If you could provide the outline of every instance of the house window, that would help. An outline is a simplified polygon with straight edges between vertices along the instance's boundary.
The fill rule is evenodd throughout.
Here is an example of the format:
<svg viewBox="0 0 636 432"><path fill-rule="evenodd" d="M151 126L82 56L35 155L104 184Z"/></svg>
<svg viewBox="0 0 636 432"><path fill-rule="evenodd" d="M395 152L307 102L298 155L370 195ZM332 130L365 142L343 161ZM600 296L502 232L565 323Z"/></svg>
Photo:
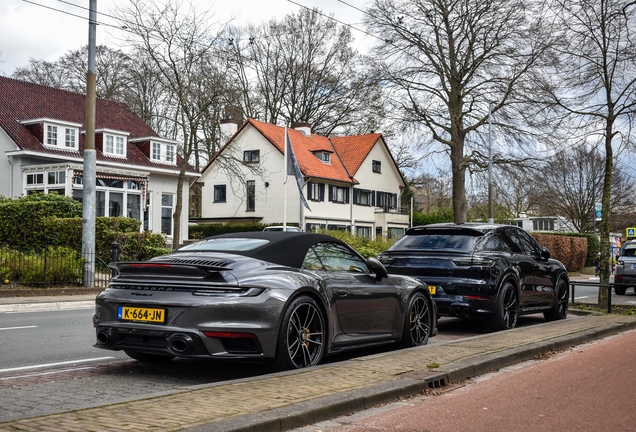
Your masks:
<svg viewBox="0 0 636 432"><path fill-rule="evenodd" d="M381 173L381 161L372 160L372 171L375 173Z"/></svg>
<svg viewBox="0 0 636 432"><path fill-rule="evenodd" d="M404 228L388 228L387 233L387 238L390 239L398 239L402 237L403 236L405 231Z"/></svg>
<svg viewBox="0 0 636 432"><path fill-rule="evenodd" d="M358 205L372 206L374 202L373 197L373 191L367 190L354 189L354 203Z"/></svg>
<svg viewBox="0 0 636 432"><path fill-rule="evenodd" d="M326 185L320 183L308 182L307 185L307 199L313 201L324 201L324 186Z"/></svg>
<svg viewBox="0 0 636 432"><path fill-rule="evenodd" d="M176 146L167 144L166 147L166 162L173 164L175 163L175 147Z"/></svg>
<svg viewBox="0 0 636 432"><path fill-rule="evenodd" d="M46 144L49 145L53 146L57 146L57 126L51 125L47 125L47 133Z"/></svg>
<svg viewBox="0 0 636 432"><path fill-rule="evenodd" d="M248 151L244 151L244 154L243 159L244 163L258 163L260 158L260 150L246 150Z"/></svg>
<svg viewBox="0 0 636 432"><path fill-rule="evenodd" d="M345 187L335 186L330 186L329 193L329 199L331 202L342 203L349 203L349 188Z"/></svg>
<svg viewBox="0 0 636 432"><path fill-rule="evenodd" d="M173 228L173 201L174 196L171 194L162 194L161 203L161 232L171 237Z"/></svg>
<svg viewBox="0 0 636 432"><path fill-rule="evenodd" d="M77 129L71 128L65 128L65 147L75 149L77 146Z"/></svg>
<svg viewBox="0 0 636 432"><path fill-rule="evenodd" d="M152 154L151 158L154 160L159 161L161 160L161 144L156 142L153 142L152 145Z"/></svg>
<svg viewBox="0 0 636 432"><path fill-rule="evenodd" d="M384 192L377 192L376 206L384 208L386 211L390 209L395 209L397 206L397 194L388 193Z"/></svg>
<svg viewBox="0 0 636 432"><path fill-rule="evenodd" d="M27 174L27 185L43 185L44 183L44 174L42 173L38 173L36 174Z"/></svg>
<svg viewBox="0 0 636 432"><path fill-rule="evenodd" d="M356 234L359 236L371 239L372 227L356 226Z"/></svg>
<svg viewBox="0 0 636 432"><path fill-rule="evenodd" d="M330 163L331 159L331 154L326 152L323 152L322 155L322 162L328 164Z"/></svg>
<svg viewBox="0 0 636 432"><path fill-rule="evenodd" d="M104 154L107 155L121 157L125 157L125 139L123 136L119 136L110 134L104 134Z"/></svg>
<svg viewBox="0 0 636 432"><path fill-rule="evenodd" d="M141 195L135 194L127 194L127 198L126 215L127 217L135 219L140 220L141 214Z"/></svg>
<svg viewBox="0 0 636 432"><path fill-rule="evenodd" d="M51 171L53 172L48 172L48 177L47 181L49 185L54 185L65 184L66 180L66 172L64 171Z"/></svg>
<svg viewBox="0 0 636 432"><path fill-rule="evenodd" d="M246 211L250 212L255 211L255 182L254 180L250 180L246 182L246 186L247 204Z"/></svg>
<svg viewBox="0 0 636 432"><path fill-rule="evenodd" d="M226 185L214 185L214 202L226 202Z"/></svg>
<svg viewBox="0 0 636 432"><path fill-rule="evenodd" d="M109 212L108 216L112 217L116 217L123 216L124 193L116 192L109 192Z"/></svg>

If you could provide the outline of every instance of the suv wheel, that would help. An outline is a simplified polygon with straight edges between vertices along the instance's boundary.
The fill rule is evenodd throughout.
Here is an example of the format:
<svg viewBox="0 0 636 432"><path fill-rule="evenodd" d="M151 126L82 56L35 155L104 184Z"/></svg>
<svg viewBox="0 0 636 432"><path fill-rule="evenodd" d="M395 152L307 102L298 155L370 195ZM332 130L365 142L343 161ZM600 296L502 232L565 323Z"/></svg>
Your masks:
<svg viewBox="0 0 636 432"><path fill-rule="evenodd" d="M500 295L497 302L497 306L494 315L486 319L484 322L486 329L491 332L510 329L514 328L516 326L519 310L519 304L516 290L510 282L505 282L502 287Z"/></svg>

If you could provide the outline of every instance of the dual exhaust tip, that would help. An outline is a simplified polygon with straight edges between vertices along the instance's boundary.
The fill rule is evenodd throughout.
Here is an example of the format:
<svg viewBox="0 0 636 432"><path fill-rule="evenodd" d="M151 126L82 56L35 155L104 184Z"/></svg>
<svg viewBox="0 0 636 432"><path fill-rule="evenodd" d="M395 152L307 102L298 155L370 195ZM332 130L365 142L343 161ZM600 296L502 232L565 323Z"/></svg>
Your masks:
<svg viewBox="0 0 636 432"><path fill-rule="evenodd" d="M193 350L195 346L195 341L190 335L181 333L176 333L171 335L167 339L167 346L170 351L176 354L186 354ZM100 346L105 347L113 345L114 341L113 335L111 329L101 329L97 331L97 341Z"/></svg>

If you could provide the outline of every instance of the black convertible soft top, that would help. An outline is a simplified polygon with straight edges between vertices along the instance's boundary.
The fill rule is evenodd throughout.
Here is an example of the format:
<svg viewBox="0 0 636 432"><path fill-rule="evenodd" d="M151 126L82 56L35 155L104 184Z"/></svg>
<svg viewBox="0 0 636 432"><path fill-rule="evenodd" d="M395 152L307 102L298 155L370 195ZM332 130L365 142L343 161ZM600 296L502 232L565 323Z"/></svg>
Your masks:
<svg viewBox="0 0 636 432"><path fill-rule="evenodd" d="M313 233L274 231L256 231L252 232L242 232L225 234L209 237L203 240L219 238L238 238L261 239L267 240L269 242L257 248L249 250L229 250L215 249L213 253L227 253L246 256L273 263L296 268L301 268L308 249L313 245L320 242L330 242L339 244L351 249L347 244L331 236ZM183 253L191 252L183 249Z"/></svg>

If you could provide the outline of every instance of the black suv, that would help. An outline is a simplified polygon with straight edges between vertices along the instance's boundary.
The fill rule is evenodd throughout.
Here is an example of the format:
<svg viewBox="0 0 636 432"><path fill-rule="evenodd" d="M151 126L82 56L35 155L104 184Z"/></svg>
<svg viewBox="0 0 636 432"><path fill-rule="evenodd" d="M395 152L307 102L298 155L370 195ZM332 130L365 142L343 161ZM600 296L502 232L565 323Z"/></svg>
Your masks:
<svg viewBox="0 0 636 432"><path fill-rule="evenodd" d="M440 315L453 316L466 319L474 318L483 320L487 329L493 331L515 328L518 315L542 312L548 321L567 318L569 281L567 271L561 262L550 258L550 252L541 246L525 231L515 226L492 224L467 223L463 224L434 224L416 227L407 230L404 236L378 257L390 273L413 276L429 286Z"/></svg>

